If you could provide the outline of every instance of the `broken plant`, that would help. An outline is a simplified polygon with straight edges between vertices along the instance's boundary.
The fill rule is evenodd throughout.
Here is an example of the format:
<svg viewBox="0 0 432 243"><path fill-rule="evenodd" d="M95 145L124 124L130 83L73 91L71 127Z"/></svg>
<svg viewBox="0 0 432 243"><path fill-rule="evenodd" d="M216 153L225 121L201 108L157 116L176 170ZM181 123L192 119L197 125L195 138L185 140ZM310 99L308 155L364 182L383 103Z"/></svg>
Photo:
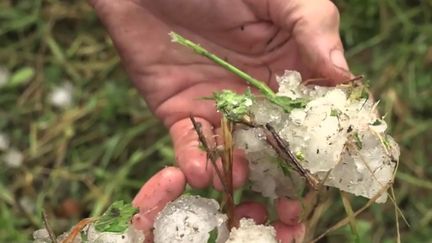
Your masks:
<svg viewBox="0 0 432 243"><path fill-rule="evenodd" d="M173 41L192 49L199 54L208 58L245 81L261 94L255 96L248 87L242 95L229 90L216 91L210 99L214 100L216 108L222 115L221 122L221 134L222 146L217 146L207 140L201 129L201 125L192 115L190 118L202 148L206 151L208 160L213 167L221 183L224 197L220 203L224 214L220 212L219 203L214 200L196 196L184 195L172 202L168 203L155 219L153 232L155 242L238 242L236 237L252 235L255 242L277 242L274 228L270 226L256 225L253 221L241 220L239 228L235 228L234 216L233 159L233 152L235 148L243 149L249 162L249 178L252 190L259 192L265 197L272 199L280 197L287 197L301 200L306 186L311 196L304 200L304 221L307 226L308 234L306 241L316 242L327 234L345 225L350 224L353 235L357 235L356 222L355 218L375 202L383 203L389 198L395 204L396 219L402 215L395 202L394 194L386 192L392 185L398 164L399 148L396 142L385 132L387 127L385 121L377 113L376 106L367 88L359 82L360 77L354 77L351 84L334 87L307 86L308 81L303 82L299 73L294 71L287 71L275 80L280 84L277 94L266 85L196 44L175 33L170 33ZM122 202L116 202L100 217L85 219L78 223L69 234L60 237L65 243L80 239L82 243L96 239L109 243L113 239L123 242L143 242L143 233L137 232L129 222L136 209ZM321 215L330 205L325 187L338 188L347 217L341 220L314 239L314 230ZM351 207L349 193L369 198L368 202L362 207L356 210ZM52 232L44 234L44 240L53 239ZM221 166L217 165L220 158Z"/></svg>
<svg viewBox="0 0 432 243"><path fill-rule="evenodd" d="M308 81L302 81L300 74L294 71L286 71L284 75L276 78L279 84L279 92L275 93L264 83L254 78L189 40L175 33L170 33L173 41L192 49L197 53L211 60L244 80L260 92L264 99L254 96L248 88L243 95L229 90L215 92L213 96L217 108L228 121L233 125L234 139L236 147L244 149L248 160L253 190L261 192L264 196L272 198L282 197L300 198L299 192L303 186L303 180L314 191L325 186L335 187L342 191L369 198L371 202L385 202L388 197L395 204L394 197L386 192L393 182L399 156L399 146L385 131L387 126L378 114L376 106L366 86L361 83L362 76L354 77L351 84L344 84L332 87L307 86ZM348 194L342 194L342 200L348 215L346 223L350 223L355 235L354 218L364 207L355 212L350 206ZM395 203L396 213L402 214ZM223 176L230 172L222 171ZM289 169L282 169L289 165ZM282 162L286 165L276 164Z"/></svg>

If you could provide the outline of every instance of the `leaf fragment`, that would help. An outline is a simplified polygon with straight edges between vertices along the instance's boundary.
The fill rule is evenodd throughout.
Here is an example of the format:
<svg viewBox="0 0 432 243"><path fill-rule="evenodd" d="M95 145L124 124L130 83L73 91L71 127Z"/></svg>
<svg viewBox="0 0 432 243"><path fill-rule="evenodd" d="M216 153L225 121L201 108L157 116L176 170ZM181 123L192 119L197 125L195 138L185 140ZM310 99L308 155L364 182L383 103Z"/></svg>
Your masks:
<svg viewBox="0 0 432 243"><path fill-rule="evenodd" d="M356 132L354 135L354 137L355 143L358 149L362 149L363 145L358 133Z"/></svg>
<svg viewBox="0 0 432 243"><path fill-rule="evenodd" d="M305 101L307 100L299 98L297 99L292 99L288 97L284 96L275 96L268 99L275 104L283 108L286 113L290 113L293 109L298 108L303 108L305 107L307 102Z"/></svg>
<svg viewBox="0 0 432 243"><path fill-rule="evenodd" d="M100 232L116 232L118 233L123 232L129 227L129 223L132 217L138 210L133 207L131 203L125 203L122 201L116 201L108 208L104 214L95 221L94 225L96 230Z"/></svg>
<svg viewBox="0 0 432 243"><path fill-rule="evenodd" d="M218 110L224 114L228 119L235 122L240 121L249 113L249 110L253 103L254 97L249 89L247 89L244 94L238 94L230 90L225 90L218 92L214 92L214 98L216 102L216 106Z"/></svg>

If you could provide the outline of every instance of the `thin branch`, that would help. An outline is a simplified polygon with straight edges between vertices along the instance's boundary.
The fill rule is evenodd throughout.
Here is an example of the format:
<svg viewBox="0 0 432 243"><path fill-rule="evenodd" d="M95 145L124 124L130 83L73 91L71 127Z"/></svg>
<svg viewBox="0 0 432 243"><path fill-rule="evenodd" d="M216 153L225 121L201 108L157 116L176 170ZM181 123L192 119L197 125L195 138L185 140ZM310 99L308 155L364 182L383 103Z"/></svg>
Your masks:
<svg viewBox="0 0 432 243"><path fill-rule="evenodd" d="M234 206L233 195L234 191L233 184L233 178L232 180L233 175L232 171L233 167L233 140L232 135L233 127L234 123L230 121L223 115L221 122L222 134L224 145L224 151L222 157L223 170L225 177L225 183L227 186L227 192L229 192L225 194L225 200L226 210L228 217L228 225L230 229L234 226Z"/></svg>
<svg viewBox="0 0 432 243"><path fill-rule="evenodd" d="M304 85L315 84L320 82L321 81L326 81L329 79L321 78L310 78L312 79L308 79L302 82ZM352 83L353 82L360 81L364 79L364 75L359 75L350 79L342 81L341 83L344 84Z"/></svg>
<svg viewBox="0 0 432 243"><path fill-rule="evenodd" d="M346 217L345 218L341 220L328 229L323 233L311 241L311 243L313 243L317 242L329 233L338 229L349 223L349 219L350 218ZM374 196L363 206L355 212L353 213L353 217L356 217L361 213L372 205L380 196L383 193L391 186L389 185L388 185L385 187L380 189L380 191Z"/></svg>
<svg viewBox="0 0 432 243"><path fill-rule="evenodd" d="M57 243L57 239L50 225L49 225L47 216L45 210L43 210L42 213L42 217L45 228L47 231L50 238L53 243Z"/></svg>
<svg viewBox="0 0 432 243"><path fill-rule="evenodd" d="M78 222L71 230L69 234L66 239L63 240L62 243L73 243L75 239L78 235L84 228L95 220L95 218L85 218Z"/></svg>
<svg viewBox="0 0 432 243"><path fill-rule="evenodd" d="M203 148L207 153L208 158L212 164L223 187L224 193L224 208L226 213L228 217L228 224L231 229L234 225L234 212L233 189L232 177L233 155L233 147L232 136L233 124L224 117L223 116L221 121L222 127L222 133L224 144L224 149L222 155L220 156L222 161L222 166L223 172L219 169L216 162L219 157L218 151L210 148L201 128L201 124L195 120L191 114L190 119L197 134L200 142Z"/></svg>
<svg viewBox="0 0 432 243"><path fill-rule="evenodd" d="M194 117L190 114L190 119L196 132L198 136L199 141L207 154L208 159L209 159L213 166L219 179L221 182L225 193L228 193L228 188L224 181L224 177L222 173L219 169L217 165L218 154L215 150L210 148L204 135L202 131L202 128L200 123L196 121Z"/></svg>
<svg viewBox="0 0 432 243"><path fill-rule="evenodd" d="M304 176L308 182L308 183L314 190L318 190L320 183L318 179L314 176L306 169L302 166L295 156L292 153L289 148L289 144L284 140L282 139L271 125L267 123L264 130L267 136L267 140L268 142L284 161L297 171L300 175Z"/></svg>
<svg viewBox="0 0 432 243"><path fill-rule="evenodd" d="M262 92L265 96L269 98L273 98L277 95L266 85L261 81L254 78L245 72L241 70L230 64L221 58L212 53L211 53L204 48L197 44L196 44L180 35L174 32L170 32L169 34L171 37L173 42L175 42L192 49L197 53L209 59L234 74L243 79L256 88Z"/></svg>

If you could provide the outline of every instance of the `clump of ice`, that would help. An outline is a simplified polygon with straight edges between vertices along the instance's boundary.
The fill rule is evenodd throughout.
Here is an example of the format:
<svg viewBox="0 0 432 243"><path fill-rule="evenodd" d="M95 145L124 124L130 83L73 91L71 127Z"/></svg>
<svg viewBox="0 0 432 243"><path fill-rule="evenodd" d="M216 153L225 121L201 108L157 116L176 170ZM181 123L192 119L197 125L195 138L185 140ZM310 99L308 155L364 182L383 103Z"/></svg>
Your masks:
<svg viewBox="0 0 432 243"><path fill-rule="evenodd" d="M22 152L14 148L11 148L7 150L6 149L5 153L1 158L8 167L13 168L17 168L21 166L23 162L24 158Z"/></svg>
<svg viewBox="0 0 432 243"><path fill-rule="evenodd" d="M236 132L234 137L236 146L245 150L247 159L249 162L249 179L252 183L251 189L254 191L261 192L263 196L273 199L283 196L289 197L293 197L297 195L297 190L300 190L303 186L303 179L295 173L286 173L281 168L281 161L279 161L276 152L266 143L263 132L260 128L253 128L255 129L239 130Z"/></svg>
<svg viewBox="0 0 432 243"><path fill-rule="evenodd" d="M217 230L218 232L218 238L216 242L224 242L228 236L226 224L227 216L219 212L219 205L215 200L203 198L197 196L183 195L175 201L168 203L164 209L160 212L155 221L153 234L154 234L154 243L163 243L167 242L176 243L198 243L207 242L210 236L210 232Z"/></svg>
<svg viewBox="0 0 432 243"><path fill-rule="evenodd" d="M144 233L141 231L136 229L131 225L123 232L119 233L115 232L100 232L96 230L93 224L87 226L74 238L73 243L87 243L85 242L94 243L143 243L145 239ZM34 231L33 233L33 243L52 243L47 230L45 228ZM57 242L64 242L69 235L69 231L57 237Z"/></svg>
<svg viewBox="0 0 432 243"><path fill-rule="evenodd" d="M49 95L49 100L50 104L58 108L63 108L61 109L67 108L71 106L73 102L73 87L69 82L68 84L67 82L63 84L54 88L53 89Z"/></svg>
<svg viewBox="0 0 432 243"><path fill-rule="evenodd" d="M392 182L396 163L399 157L399 148L396 142L385 132L387 125L378 115L375 104L371 98L361 94L361 87L342 85L335 87L305 86L301 84L301 77L299 73L294 71L286 71L283 76L276 78L280 86L277 95L289 97L293 99L303 98L307 100L305 108L292 110L289 114L284 112L281 108L267 101L257 100L251 109L255 122L261 125L268 123L272 125L281 137L289 143L290 149L300 161L303 167L322 180L325 185L332 186L348 192L370 198L376 195L383 187ZM280 166L269 166L277 155L266 144L259 132L255 129L239 130L236 135L237 146L245 150L248 159L251 172L250 178L253 183L253 189L269 197L286 196L287 192L281 192L278 188L291 187L290 183L286 184L287 179ZM383 194L376 202L386 202L386 194Z"/></svg>
<svg viewBox="0 0 432 243"><path fill-rule="evenodd" d="M276 233L275 229L271 226L260 225L256 225L252 219L246 219L244 218L240 220L240 224L239 228L233 228L226 243L264 243L262 242L269 243L276 243L278 242L276 238Z"/></svg>

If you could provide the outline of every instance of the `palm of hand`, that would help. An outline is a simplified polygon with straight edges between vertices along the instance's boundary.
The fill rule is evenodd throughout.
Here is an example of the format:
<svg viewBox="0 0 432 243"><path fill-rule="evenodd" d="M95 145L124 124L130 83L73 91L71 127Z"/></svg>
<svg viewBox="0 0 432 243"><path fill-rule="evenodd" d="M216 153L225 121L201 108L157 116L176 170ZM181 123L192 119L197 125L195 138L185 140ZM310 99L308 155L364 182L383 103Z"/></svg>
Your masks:
<svg viewBox="0 0 432 243"><path fill-rule="evenodd" d="M158 195L160 200L153 199L157 203L162 204L178 196L184 184L183 174L191 185L197 187L207 187L212 181L218 188L218 181L206 165L206 155L198 149L198 141L188 117L193 114L202 125L204 133L208 139L213 139L219 123L220 115L216 111L213 103L201 100L200 97L209 96L215 91L225 89L242 91L248 86L243 81L207 60L179 45L172 43L168 35L169 31L176 31L197 43L253 76L268 83L270 87L275 88L274 74L279 74L286 69L299 70L305 78L317 77L326 78L329 84L348 79L350 75L345 69L344 59L338 62L342 68L335 67L332 63L331 50L343 50L338 34L338 17L337 10L328 0L310 4L299 1L288 2L281 0L268 1L256 0L233 1L223 0L199 1L172 1L168 0L152 1L124 1L94 0L93 3L99 15L106 26L121 56L128 73L154 113L169 127L173 139L177 162L183 173L171 182L177 183L177 190L173 190L174 185L166 185L162 190L177 192ZM241 185L247 178L247 165L241 155L236 155L233 176L235 186ZM147 199L156 195L150 183L141 190L134 202L140 206L142 211L152 207ZM161 179L155 175L154 184L160 186L156 181Z"/></svg>
<svg viewBox="0 0 432 243"><path fill-rule="evenodd" d="M170 129L174 142L178 163L188 178L188 182L197 187L207 186L211 180L212 174L204 166L205 155L197 149L197 139L188 118L191 114L199 118L208 137L212 138L214 128L218 126L220 116L216 111L212 102L202 101L200 97L211 95L215 90L226 89L241 90L246 87L245 83L226 71L178 44L172 43L168 34L172 30L180 32L253 75L264 80L269 80L269 70L279 71L286 67L286 62L293 66L299 55L284 55L286 49L296 50L288 33L279 29L267 21L260 20L249 10L243 12L242 16L224 14L230 8L220 10L221 16L217 16L211 7L219 1L208 1L206 6L191 2L184 2L181 8L157 1L145 2L140 5L129 0L129 8L124 7L124 4L111 4L104 17L106 22L116 24L117 29L112 26L109 30L135 84L142 93L150 107L155 113ZM118 19L115 23L109 18L118 18L118 15L127 15L127 20ZM212 20L198 21L209 15L213 15Z"/></svg>
<svg viewBox="0 0 432 243"><path fill-rule="evenodd" d="M321 77L326 74L317 67L314 73L310 58L302 42L303 38L292 35L296 32L302 32L302 28L294 25L302 19L294 16L286 26L277 26L270 20L281 14L277 11L271 12L269 7L248 5L245 1L234 2L230 1L188 1L184 2L163 0L165 1L154 1L128 2L134 7L128 14L128 22L117 29L111 29L113 36L116 44L136 85L142 92L151 109L169 126L183 118L188 117L192 110L194 115L204 118L212 124L218 124L219 116L210 102L204 102L197 98L211 95L213 91L223 89L241 90L246 87L244 83L226 71L185 48L171 42L168 35L169 31L178 31L257 78L264 81L274 80L274 74L279 74L286 69L298 70L306 77ZM272 81L270 86L276 88L276 84ZM136 22L130 22L133 17Z"/></svg>

